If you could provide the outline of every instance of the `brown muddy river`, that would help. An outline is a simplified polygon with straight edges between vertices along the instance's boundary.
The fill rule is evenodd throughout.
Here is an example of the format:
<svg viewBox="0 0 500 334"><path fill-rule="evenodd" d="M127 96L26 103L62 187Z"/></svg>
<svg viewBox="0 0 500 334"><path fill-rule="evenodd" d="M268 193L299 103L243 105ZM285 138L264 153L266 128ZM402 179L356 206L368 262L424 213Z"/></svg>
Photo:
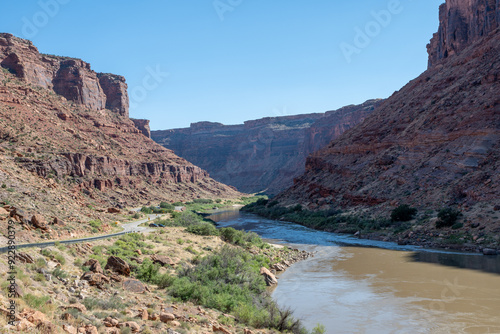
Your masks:
<svg viewBox="0 0 500 334"><path fill-rule="evenodd" d="M279 277L279 283L272 297L282 306L292 308L296 317L301 319L306 327L311 329L318 323L323 324L329 333L500 333L500 257L429 251L416 247L402 247L389 243L360 240L347 236L311 230L296 224L269 220L245 213L231 212L212 216L220 225L255 231L267 239L273 239L300 249L316 252L314 257L294 265Z"/></svg>

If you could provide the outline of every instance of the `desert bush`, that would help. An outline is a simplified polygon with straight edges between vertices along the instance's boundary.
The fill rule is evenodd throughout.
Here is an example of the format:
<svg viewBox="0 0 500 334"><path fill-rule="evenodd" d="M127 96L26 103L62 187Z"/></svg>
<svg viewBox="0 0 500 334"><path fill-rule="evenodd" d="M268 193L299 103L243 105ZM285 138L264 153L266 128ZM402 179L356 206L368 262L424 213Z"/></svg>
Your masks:
<svg viewBox="0 0 500 334"><path fill-rule="evenodd" d="M28 293L23 296L22 299L32 308L39 310L50 300L50 296L38 296Z"/></svg>
<svg viewBox="0 0 500 334"><path fill-rule="evenodd" d="M252 232L247 232L234 229L234 228L229 227L227 228L223 228L219 230L220 235L223 240L229 243L245 247L251 246L253 245L259 247L263 247L265 243L262 240L256 233Z"/></svg>
<svg viewBox="0 0 500 334"><path fill-rule="evenodd" d="M164 209L173 210L175 209L175 206L169 203L163 202L160 203L160 208Z"/></svg>
<svg viewBox="0 0 500 334"><path fill-rule="evenodd" d="M213 200L209 199L195 199L194 198L193 203L198 204L212 204L213 202Z"/></svg>
<svg viewBox="0 0 500 334"><path fill-rule="evenodd" d="M217 229L213 224L206 222L202 222L188 227L187 227L186 231L197 235L206 236L215 236L219 234L218 230Z"/></svg>
<svg viewBox="0 0 500 334"><path fill-rule="evenodd" d="M146 214L152 214L153 212L153 210L151 208L147 207L142 207L140 211Z"/></svg>
<svg viewBox="0 0 500 334"><path fill-rule="evenodd" d="M404 204L405 205L401 205L394 209L391 213L391 220L394 222L406 222L412 220L417 213L419 211L415 208L413 208L408 205Z"/></svg>
<svg viewBox="0 0 500 334"><path fill-rule="evenodd" d="M438 216L438 220L436 223L436 227L438 228L449 227L453 226L462 215L463 214L459 211L455 209L451 208L444 208L439 211Z"/></svg>

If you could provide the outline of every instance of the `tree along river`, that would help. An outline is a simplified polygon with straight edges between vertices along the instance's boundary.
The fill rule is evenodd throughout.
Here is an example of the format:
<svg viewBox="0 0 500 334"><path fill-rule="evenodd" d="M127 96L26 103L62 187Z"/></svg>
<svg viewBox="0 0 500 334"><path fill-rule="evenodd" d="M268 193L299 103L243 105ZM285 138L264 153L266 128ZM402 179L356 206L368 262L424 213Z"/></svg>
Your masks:
<svg viewBox="0 0 500 334"><path fill-rule="evenodd" d="M316 253L314 257L295 264L279 277L279 283L272 295L279 305L291 308L307 328L311 329L318 323L324 324L327 333L382 333L500 333L500 256L490 257L481 255L422 249L415 246L399 246L393 243L365 240L348 236L313 230L294 223L270 220L238 211L214 213L210 218L221 227L230 227L256 232L264 238L296 248Z"/></svg>

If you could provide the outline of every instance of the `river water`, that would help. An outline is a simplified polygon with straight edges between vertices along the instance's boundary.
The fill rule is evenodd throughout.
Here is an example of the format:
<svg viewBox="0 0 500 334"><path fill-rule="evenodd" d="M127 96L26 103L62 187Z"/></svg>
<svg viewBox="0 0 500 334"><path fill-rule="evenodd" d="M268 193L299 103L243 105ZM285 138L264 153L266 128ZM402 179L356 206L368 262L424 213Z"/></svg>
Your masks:
<svg viewBox="0 0 500 334"><path fill-rule="evenodd" d="M325 326L328 333L375 333L500 333L500 256L496 257L422 249L414 246L402 246L392 243L362 240L353 237L312 230L296 224L266 219L250 214L232 211L214 214L210 218L223 227L232 227L256 232L264 238L315 253L314 257L296 264L279 276L279 283L272 295L279 305L291 308L297 318L301 319L306 327L312 329L318 322Z"/></svg>

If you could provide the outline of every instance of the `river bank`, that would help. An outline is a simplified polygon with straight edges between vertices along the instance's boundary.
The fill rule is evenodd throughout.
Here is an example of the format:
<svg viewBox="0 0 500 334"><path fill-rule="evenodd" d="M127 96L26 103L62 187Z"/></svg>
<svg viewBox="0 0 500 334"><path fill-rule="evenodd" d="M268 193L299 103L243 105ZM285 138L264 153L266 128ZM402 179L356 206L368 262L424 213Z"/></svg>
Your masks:
<svg viewBox="0 0 500 334"><path fill-rule="evenodd" d="M293 222L317 230L328 232L352 235L362 239L387 242L394 242L400 245L410 245L433 249L440 249L474 253L482 253L486 255L495 255L500 253L500 235L497 230L491 230L487 227L467 221L460 223L453 227L436 228L436 218L429 214L422 214L416 219L405 222L394 222L389 219L376 219L358 214L348 214L337 211L323 211L315 212L304 210L299 206L288 208L280 207L275 203L263 200L244 206L241 210L245 212L249 212L269 219Z"/></svg>
<svg viewBox="0 0 500 334"><path fill-rule="evenodd" d="M290 307L307 328L312 328L318 323L324 324L327 333L368 333L372 334L399 333L459 333L463 334L496 333L500 331L500 319L497 312L500 301L500 257L483 256L476 253L462 253L453 251L426 249L415 246L356 238L351 235L331 233L312 229L291 222L270 220L250 213L233 211L216 214L210 218L216 221L220 227L227 227L256 232L267 241L314 253L314 257L298 262L279 275L279 283L272 293L272 297L281 307Z"/></svg>

